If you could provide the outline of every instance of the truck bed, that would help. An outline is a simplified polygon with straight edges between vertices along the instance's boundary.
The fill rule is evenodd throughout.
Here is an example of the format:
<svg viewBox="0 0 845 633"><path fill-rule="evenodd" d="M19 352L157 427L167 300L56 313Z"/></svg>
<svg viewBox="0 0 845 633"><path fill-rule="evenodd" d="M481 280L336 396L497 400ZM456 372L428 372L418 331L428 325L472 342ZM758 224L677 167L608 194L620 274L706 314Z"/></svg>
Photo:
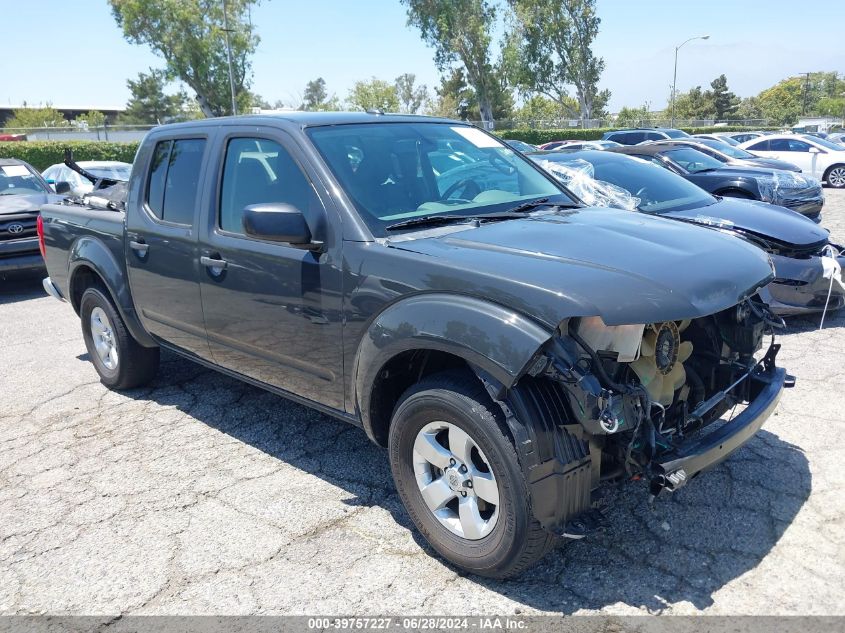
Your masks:
<svg viewBox="0 0 845 633"><path fill-rule="evenodd" d="M69 297L68 276L74 261L83 253L92 249L105 250L117 265L120 271L125 272L124 235L125 212L119 211L97 209L83 205L65 204L47 204L40 209L43 223L46 252L45 260L50 278L65 297Z"/></svg>

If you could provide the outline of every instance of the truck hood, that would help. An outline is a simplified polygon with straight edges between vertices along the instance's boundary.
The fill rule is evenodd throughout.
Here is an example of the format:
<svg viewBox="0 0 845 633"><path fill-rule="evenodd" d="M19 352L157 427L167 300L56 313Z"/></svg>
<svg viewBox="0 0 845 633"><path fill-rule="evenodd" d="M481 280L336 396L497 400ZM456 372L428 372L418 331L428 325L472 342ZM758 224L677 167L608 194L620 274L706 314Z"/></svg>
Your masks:
<svg viewBox="0 0 845 633"><path fill-rule="evenodd" d="M576 316L599 316L609 325L644 323L702 317L731 307L773 278L771 261L763 251L735 237L685 223L608 208L582 208L491 223L439 235L403 241L397 247L438 258L448 265L450 289L477 295L508 306L554 326L566 318ZM427 282L430 289L440 281L433 276Z"/></svg>
<svg viewBox="0 0 845 633"><path fill-rule="evenodd" d="M662 217L683 220L701 225L753 234L787 245L799 247L807 247L813 245L823 246L828 241L828 232L806 217L790 209L762 202L726 197L709 206L663 213Z"/></svg>
<svg viewBox="0 0 845 633"><path fill-rule="evenodd" d="M38 211L42 205L49 203L55 203L59 202L63 199L62 195L43 193L35 193L31 194L0 195L0 215L13 214Z"/></svg>
<svg viewBox="0 0 845 633"><path fill-rule="evenodd" d="M777 169L795 172L800 172L801 170L797 165L777 159L757 157L759 158L749 158L738 160L735 164L742 166L743 165L767 169Z"/></svg>

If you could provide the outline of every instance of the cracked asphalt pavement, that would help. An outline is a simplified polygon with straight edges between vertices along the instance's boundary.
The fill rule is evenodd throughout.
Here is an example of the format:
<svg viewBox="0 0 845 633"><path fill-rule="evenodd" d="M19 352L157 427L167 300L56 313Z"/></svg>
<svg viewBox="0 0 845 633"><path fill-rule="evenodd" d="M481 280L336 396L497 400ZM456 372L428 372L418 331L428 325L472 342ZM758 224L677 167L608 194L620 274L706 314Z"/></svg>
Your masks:
<svg viewBox="0 0 845 633"><path fill-rule="evenodd" d="M456 614L573 613L844 614L845 568L845 311L829 316L822 332L816 317L791 320L779 359L799 380L758 435L730 459L649 510L644 483L629 483L610 489L607 532L560 547L517 580L498 582L461 575L434 556L412 528L394 490L385 452L369 443L362 431L168 354L153 387L118 394L103 388L87 358L77 318L69 307L45 296L37 280L0 286L0 337L3 363L0 378L0 614ZM845 191L828 191L823 224L845 243Z"/></svg>

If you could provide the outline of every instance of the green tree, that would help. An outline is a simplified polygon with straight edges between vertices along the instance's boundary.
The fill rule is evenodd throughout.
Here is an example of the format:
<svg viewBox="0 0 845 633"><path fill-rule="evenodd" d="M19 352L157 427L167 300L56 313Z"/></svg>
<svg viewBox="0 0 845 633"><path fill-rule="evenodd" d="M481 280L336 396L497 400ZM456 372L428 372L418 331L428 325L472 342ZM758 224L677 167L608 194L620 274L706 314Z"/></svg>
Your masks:
<svg viewBox="0 0 845 633"><path fill-rule="evenodd" d="M447 73L456 63L461 65L466 74L467 80L475 92L481 119L487 127L492 127L494 119L494 99L502 90L501 78L497 77L490 55L493 25L496 18L496 6L488 0L401 0L407 6L408 24L419 29L423 40L435 50L435 62L440 72Z"/></svg>
<svg viewBox="0 0 845 633"><path fill-rule="evenodd" d="M741 119L751 120L764 118L762 110L760 105L759 100L755 95L741 100L737 109L736 116Z"/></svg>
<svg viewBox="0 0 845 633"><path fill-rule="evenodd" d="M399 111L403 113L412 114L418 113L428 99L428 89L426 85L416 85L416 76L412 73L405 73L396 78L395 85L400 106Z"/></svg>
<svg viewBox="0 0 845 633"><path fill-rule="evenodd" d="M757 98L760 109L764 117L779 125L791 125L796 122L802 111L805 86L803 77L791 77L761 92Z"/></svg>
<svg viewBox="0 0 845 633"><path fill-rule="evenodd" d="M25 128L62 127L70 125L61 113L48 104L47 106L34 108L25 107L14 110L11 117L4 124L6 129Z"/></svg>
<svg viewBox="0 0 845 633"><path fill-rule="evenodd" d="M399 108L399 99L395 85L374 77L369 80L356 82L350 90L346 101L351 107L363 110L378 109L387 112L397 112Z"/></svg>
<svg viewBox="0 0 845 633"><path fill-rule="evenodd" d="M139 73L135 80L129 79L127 83L131 96L126 105L126 110L120 115L120 122L130 124L159 124L167 122L179 115L183 105L183 94L169 95L164 94L164 88L167 83L166 71L151 68L149 73Z"/></svg>
<svg viewBox="0 0 845 633"><path fill-rule="evenodd" d="M228 11L229 38L231 43L233 77L238 104L241 108L248 107L250 102L249 88L251 69L250 57L259 41L248 15L256 0L229 0L225 3L220 0L109 0L113 15L128 41L135 44L146 44L165 60L168 77L178 78L194 91L199 107L206 117L231 114L231 101L224 24L224 5Z"/></svg>
<svg viewBox="0 0 845 633"><path fill-rule="evenodd" d="M333 94L329 97L326 87L326 82L322 77L318 77L317 79L307 82L301 103L297 109L308 111L335 111L341 109L341 105L337 97Z"/></svg>
<svg viewBox="0 0 845 633"><path fill-rule="evenodd" d="M687 92L676 95L675 106L676 117L682 119L711 119L715 118L715 108L713 94L709 91L703 91L701 86L696 86Z"/></svg>
<svg viewBox="0 0 845 633"><path fill-rule="evenodd" d="M573 97L565 97L569 101L563 107L558 101L542 95L533 95L524 102L514 113L513 117L516 122L523 125L534 126L540 123L544 123L548 126L553 125L560 125L562 120L571 118L571 112L578 112L578 103Z"/></svg>
<svg viewBox="0 0 845 633"><path fill-rule="evenodd" d="M738 109L741 100L732 92L728 90L726 76L722 74L711 82L712 94L712 102L716 120L723 120L731 117L735 115Z"/></svg>
<svg viewBox="0 0 845 633"><path fill-rule="evenodd" d="M96 110L91 110L86 113L78 115L74 120L77 124L81 124L91 128L97 128L103 126L106 120L105 114Z"/></svg>
<svg viewBox="0 0 845 633"><path fill-rule="evenodd" d="M638 108L624 107L618 112L614 123L618 127L637 127L649 123L652 118L649 108L645 105Z"/></svg>
<svg viewBox="0 0 845 633"><path fill-rule="evenodd" d="M460 102L464 101L468 104L467 116L469 120L476 121L482 120L478 99L475 90L467 83L467 79L462 68L453 68L449 74L441 77L441 86L435 90L439 98L431 113L440 116L457 117ZM509 119L513 114L513 98L502 73L497 70L492 75L493 82L489 94L493 120Z"/></svg>
<svg viewBox="0 0 845 633"><path fill-rule="evenodd" d="M605 66L604 61L592 53L592 42L598 33L600 22L595 10L595 0L508 0L514 15L514 30L507 36L504 57L508 76L523 94L542 94L558 102L570 117L592 118L598 114L605 114L604 109L610 97L609 90L599 91L598 82ZM578 108L570 111L569 85L574 88Z"/></svg>

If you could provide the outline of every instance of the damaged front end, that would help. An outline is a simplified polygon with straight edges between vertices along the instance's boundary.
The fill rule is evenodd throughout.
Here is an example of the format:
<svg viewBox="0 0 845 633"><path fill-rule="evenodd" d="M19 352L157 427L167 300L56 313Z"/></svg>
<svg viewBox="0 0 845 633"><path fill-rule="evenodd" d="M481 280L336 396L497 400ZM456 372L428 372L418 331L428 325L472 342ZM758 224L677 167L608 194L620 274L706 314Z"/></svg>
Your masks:
<svg viewBox="0 0 845 633"><path fill-rule="evenodd" d="M719 313L695 319L634 325L606 326L599 316L565 320L554 338L509 395L507 404L518 419L541 420L532 424L534 437L527 438L529 482L537 518L546 528L564 536L580 537L596 522L591 496L603 480L646 477L653 496L680 488L705 469L719 463L753 436L777 405L783 389L794 385L794 379L774 363L780 346L774 342L774 330L784 323L756 296ZM722 422L722 416L730 412L730 420Z"/></svg>

